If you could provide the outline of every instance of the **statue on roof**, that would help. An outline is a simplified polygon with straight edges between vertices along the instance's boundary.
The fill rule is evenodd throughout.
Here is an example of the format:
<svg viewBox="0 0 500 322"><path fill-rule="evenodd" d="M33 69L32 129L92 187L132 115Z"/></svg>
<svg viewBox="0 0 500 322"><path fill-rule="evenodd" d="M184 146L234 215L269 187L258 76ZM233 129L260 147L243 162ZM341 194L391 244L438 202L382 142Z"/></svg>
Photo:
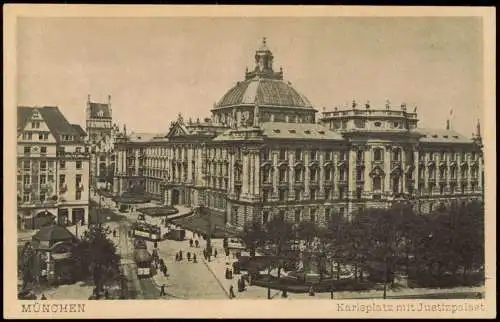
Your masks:
<svg viewBox="0 0 500 322"><path fill-rule="evenodd" d="M390 108L390 100L386 100L386 102L385 106L388 111Z"/></svg>
<svg viewBox="0 0 500 322"><path fill-rule="evenodd" d="M177 122L181 124L183 124L184 121L183 120L182 114L180 113L178 113Z"/></svg>
<svg viewBox="0 0 500 322"><path fill-rule="evenodd" d="M417 106L415 106L413 112L414 113L418 112L417 111Z"/></svg>
<svg viewBox="0 0 500 322"><path fill-rule="evenodd" d="M355 109L357 107L357 103L355 99L353 99L352 104L352 108Z"/></svg>

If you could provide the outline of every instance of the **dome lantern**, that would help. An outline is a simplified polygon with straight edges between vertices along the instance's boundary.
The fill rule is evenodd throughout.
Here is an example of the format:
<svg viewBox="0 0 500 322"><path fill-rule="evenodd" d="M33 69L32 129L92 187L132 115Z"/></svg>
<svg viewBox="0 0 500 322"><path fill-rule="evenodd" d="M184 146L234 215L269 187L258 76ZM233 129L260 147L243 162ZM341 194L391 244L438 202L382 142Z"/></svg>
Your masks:
<svg viewBox="0 0 500 322"><path fill-rule="evenodd" d="M283 73L281 68L279 72L274 72L273 67L273 63L274 57L272 52L267 46L267 38L263 37L262 43L258 50L255 53L255 66L254 70L250 72L246 71L245 75L245 79L248 80L256 77L260 78L275 79L283 80Z"/></svg>

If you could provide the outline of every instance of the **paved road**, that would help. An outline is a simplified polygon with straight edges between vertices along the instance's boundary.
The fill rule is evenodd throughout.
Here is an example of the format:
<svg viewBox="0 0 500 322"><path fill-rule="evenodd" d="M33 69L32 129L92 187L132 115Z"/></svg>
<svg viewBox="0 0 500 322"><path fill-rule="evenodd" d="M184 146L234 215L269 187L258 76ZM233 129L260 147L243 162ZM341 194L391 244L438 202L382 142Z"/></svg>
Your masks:
<svg viewBox="0 0 500 322"><path fill-rule="evenodd" d="M167 240L159 243L158 245L160 257L164 259L166 265L167 265L170 283L167 284L167 293L172 295L173 298L186 299L227 299L226 293L209 269L203 262L202 248L190 248L188 240L180 241ZM187 252L195 253L199 262L187 261L186 258ZM179 262L175 261L175 253L180 250L183 252L183 261ZM148 243L148 248L152 248L152 243ZM188 231L187 236L192 236Z"/></svg>

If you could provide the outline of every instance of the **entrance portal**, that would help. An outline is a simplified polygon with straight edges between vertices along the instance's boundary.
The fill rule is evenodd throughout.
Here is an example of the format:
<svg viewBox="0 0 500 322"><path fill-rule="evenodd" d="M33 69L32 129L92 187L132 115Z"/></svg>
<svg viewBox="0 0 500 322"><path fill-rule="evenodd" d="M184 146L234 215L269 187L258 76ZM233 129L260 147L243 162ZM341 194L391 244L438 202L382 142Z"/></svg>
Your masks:
<svg viewBox="0 0 500 322"><path fill-rule="evenodd" d="M180 193L179 190L175 189L172 189L172 206L174 205L178 205L180 200L179 201L180 197Z"/></svg>

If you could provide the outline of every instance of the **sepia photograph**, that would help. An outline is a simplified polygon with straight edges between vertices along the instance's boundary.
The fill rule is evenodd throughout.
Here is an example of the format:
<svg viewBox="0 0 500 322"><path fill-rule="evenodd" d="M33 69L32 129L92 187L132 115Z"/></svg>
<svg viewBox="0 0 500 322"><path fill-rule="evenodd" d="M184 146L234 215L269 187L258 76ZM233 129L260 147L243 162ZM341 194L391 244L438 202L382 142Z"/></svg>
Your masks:
<svg viewBox="0 0 500 322"><path fill-rule="evenodd" d="M433 15L335 15L262 15L235 8L236 15L185 14L171 15L144 14L114 15L112 9L95 14L102 6L94 4L80 14L15 15L15 31L11 32L11 100L3 107L13 115L3 122L17 122L16 134L11 123L11 148L3 148L12 173L4 183L4 200L9 199L9 226L3 227L12 256L7 262L16 291L9 292L18 314L88 313L93 305L111 310L122 302L130 317L144 316L130 307L136 303L161 310L157 304L183 307L185 317L196 317L196 307L215 305L200 300L221 300L221 311L245 302L257 312L261 302L277 309L285 302L303 308L317 302L342 314L397 313L408 318L426 310L430 315L486 313L485 302L488 283L495 283L495 264L487 269L495 239L491 218L495 208L486 208L486 195L496 193L495 151L494 91L484 69L495 49L485 47L485 28L490 28L481 14ZM106 313L93 309L95 319ZM447 304L446 300L460 300L459 304ZM483 8L482 15L495 11Z"/></svg>

